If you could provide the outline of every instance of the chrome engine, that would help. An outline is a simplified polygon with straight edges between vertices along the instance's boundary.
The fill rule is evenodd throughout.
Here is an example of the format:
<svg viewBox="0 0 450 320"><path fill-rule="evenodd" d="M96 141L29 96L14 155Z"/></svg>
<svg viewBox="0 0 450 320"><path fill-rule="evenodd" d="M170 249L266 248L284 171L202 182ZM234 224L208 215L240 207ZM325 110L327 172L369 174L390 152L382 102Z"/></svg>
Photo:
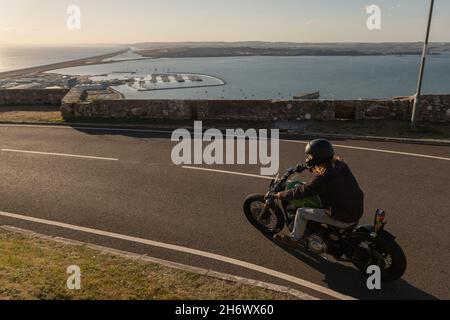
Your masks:
<svg viewBox="0 0 450 320"><path fill-rule="evenodd" d="M316 234L312 234L306 239L308 246L307 246L310 251L316 254L324 254L328 251L328 247L325 241L324 241L322 237Z"/></svg>

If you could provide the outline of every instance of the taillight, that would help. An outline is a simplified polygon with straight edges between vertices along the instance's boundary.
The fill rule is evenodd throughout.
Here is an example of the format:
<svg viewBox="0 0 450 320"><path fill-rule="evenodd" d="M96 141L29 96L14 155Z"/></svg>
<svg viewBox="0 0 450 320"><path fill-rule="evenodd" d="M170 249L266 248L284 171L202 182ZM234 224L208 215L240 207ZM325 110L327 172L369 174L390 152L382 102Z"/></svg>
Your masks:
<svg viewBox="0 0 450 320"><path fill-rule="evenodd" d="M376 212L374 227L374 232L377 233L386 223L386 215L385 211L378 209Z"/></svg>

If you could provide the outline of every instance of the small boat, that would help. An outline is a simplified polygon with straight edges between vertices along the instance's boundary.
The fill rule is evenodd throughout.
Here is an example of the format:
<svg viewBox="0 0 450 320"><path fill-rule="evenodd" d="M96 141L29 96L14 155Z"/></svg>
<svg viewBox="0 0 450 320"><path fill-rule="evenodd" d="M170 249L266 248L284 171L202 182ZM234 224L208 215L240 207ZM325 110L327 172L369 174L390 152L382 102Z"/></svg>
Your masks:
<svg viewBox="0 0 450 320"><path fill-rule="evenodd" d="M319 99L320 97L320 91L315 91L311 92L303 92L298 94L293 97L295 100L302 100L302 99L306 100L310 100Z"/></svg>

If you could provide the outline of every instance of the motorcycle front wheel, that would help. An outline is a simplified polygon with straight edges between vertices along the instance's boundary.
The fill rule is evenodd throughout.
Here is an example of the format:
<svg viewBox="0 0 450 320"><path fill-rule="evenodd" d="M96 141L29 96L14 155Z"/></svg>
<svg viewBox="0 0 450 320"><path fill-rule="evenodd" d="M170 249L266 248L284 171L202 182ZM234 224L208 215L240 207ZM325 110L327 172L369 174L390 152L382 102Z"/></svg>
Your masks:
<svg viewBox="0 0 450 320"><path fill-rule="evenodd" d="M284 218L283 214L280 209L276 206L269 208L269 212L263 217L263 214L265 203L264 195L258 194L254 194L247 197L244 202L244 212L246 217L251 224L256 228L263 233L267 235L272 236L280 232L284 228L285 224Z"/></svg>

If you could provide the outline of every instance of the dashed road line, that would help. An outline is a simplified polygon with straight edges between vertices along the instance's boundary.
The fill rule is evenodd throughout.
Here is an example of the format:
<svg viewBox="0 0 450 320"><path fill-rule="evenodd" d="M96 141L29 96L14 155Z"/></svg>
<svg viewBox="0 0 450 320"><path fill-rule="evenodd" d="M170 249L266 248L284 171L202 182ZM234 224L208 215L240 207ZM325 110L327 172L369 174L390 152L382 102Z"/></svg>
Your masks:
<svg viewBox="0 0 450 320"><path fill-rule="evenodd" d="M339 148L358 150L375 152L399 155L411 156L416 157L427 158L431 159L440 160L450 161L450 158L444 157L434 156L422 154L394 151L390 150L380 149L361 147L342 145L337 144L333 144L334 147ZM307 144L310 142L293 140L288 140L282 139L284 140L280 140L280 141L292 143L303 144Z"/></svg>
<svg viewBox="0 0 450 320"><path fill-rule="evenodd" d="M200 171L210 172L226 174L243 176L255 178L257 178L269 180L273 180L275 178L273 177L265 176L252 174L248 174L239 172L229 171L222 170L210 169L198 167L186 166L182 166L183 169L195 170Z"/></svg>
<svg viewBox="0 0 450 320"><path fill-rule="evenodd" d="M119 159L113 158L109 158L92 156L78 155L73 154L53 153L47 152L31 151L25 150L5 149L1 149L2 152L17 153L31 154L38 155L47 155L51 156L68 157L86 159L96 160L113 161L119 161Z"/></svg>

